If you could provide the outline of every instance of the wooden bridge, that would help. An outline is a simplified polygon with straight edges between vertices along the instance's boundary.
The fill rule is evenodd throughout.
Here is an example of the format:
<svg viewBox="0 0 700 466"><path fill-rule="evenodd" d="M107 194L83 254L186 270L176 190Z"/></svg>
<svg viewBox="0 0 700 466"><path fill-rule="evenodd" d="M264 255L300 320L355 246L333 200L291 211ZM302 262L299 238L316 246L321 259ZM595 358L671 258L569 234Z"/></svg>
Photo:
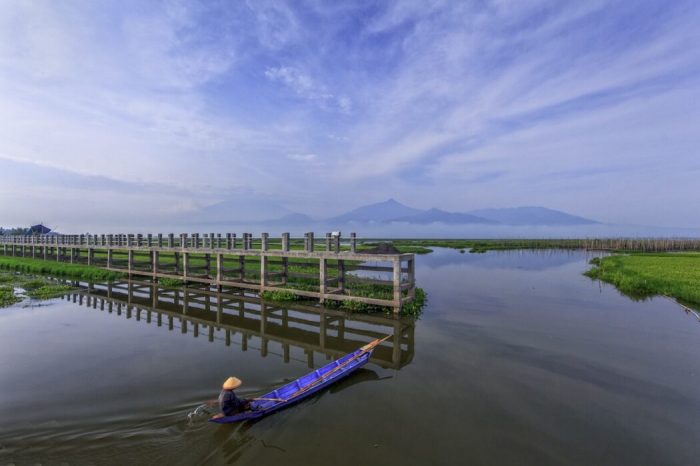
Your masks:
<svg viewBox="0 0 700 466"><path fill-rule="evenodd" d="M240 239L234 234L210 234L153 235L131 234L0 236L3 254L94 266L125 274L151 277L156 280L165 278L216 286L219 291L224 287L252 290L260 294L267 292L281 292L303 297L318 299L321 303L348 301L392 308L397 314L403 305L415 298L415 258L413 254L361 252L357 248L357 236L353 233L345 243L341 237L327 233L324 240L317 241L312 233L305 234L304 238L292 239L287 232L278 239L271 239L266 232L254 239L252 234L244 233Z"/></svg>
<svg viewBox="0 0 700 466"><path fill-rule="evenodd" d="M310 368L316 366L314 355L319 352L327 360L347 354L372 339L392 335L385 343L374 351L371 361L383 367L399 369L412 361L413 356L415 322L409 318L348 313L316 306L297 304L272 304L240 290L233 294L215 292L204 288L165 289L152 282L129 280L104 284L71 282L82 291L67 294L64 298L85 307L125 318L165 327L172 331L178 328L184 334L188 333L195 337L206 336L210 342L221 341L227 345L238 344L242 350L258 349L263 357L273 354L279 355L288 363L292 357L292 347L303 349L301 355ZM279 345L277 350L270 346L271 342Z"/></svg>

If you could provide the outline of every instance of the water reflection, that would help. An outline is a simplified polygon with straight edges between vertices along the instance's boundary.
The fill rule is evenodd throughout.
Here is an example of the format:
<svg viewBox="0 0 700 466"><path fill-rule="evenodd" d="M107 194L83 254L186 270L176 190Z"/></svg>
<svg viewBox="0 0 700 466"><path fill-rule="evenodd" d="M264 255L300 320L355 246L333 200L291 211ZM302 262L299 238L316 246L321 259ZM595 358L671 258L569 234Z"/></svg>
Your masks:
<svg viewBox="0 0 700 466"><path fill-rule="evenodd" d="M128 280L109 284L76 283L83 290L63 297L82 306L155 325L173 330L178 329L184 334L190 333L195 337L206 336L210 342L221 341L227 346L238 343L243 351L249 351L251 336L260 338L259 352L263 358L271 354L281 356L285 362L290 362L290 346L303 348L309 368L317 367L356 349L372 339L392 335L386 343L375 350L370 361L382 367L399 369L412 361L414 352L414 338L415 322L411 319L379 315L351 314L314 305L269 303L249 294L240 293L236 294L221 293L202 288L164 289L149 281ZM276 353L269 348L270 341L281 344L282 353ZM325 357L317 361L316 352Z"/></svg>
<svg viewBox="0 0 700 466"><path fill-rule="evenodd" d="M599 251L589 251L562 249L525 250L514 250L492 251L485 253L470 253L466 250L460 254L450 248L432 248L433 253L421 257L421 265L432 269L458 265L468 265L486 269L514 269L534 271L541 271L579 262L583 257L588 260L607 254Z"/></svg>

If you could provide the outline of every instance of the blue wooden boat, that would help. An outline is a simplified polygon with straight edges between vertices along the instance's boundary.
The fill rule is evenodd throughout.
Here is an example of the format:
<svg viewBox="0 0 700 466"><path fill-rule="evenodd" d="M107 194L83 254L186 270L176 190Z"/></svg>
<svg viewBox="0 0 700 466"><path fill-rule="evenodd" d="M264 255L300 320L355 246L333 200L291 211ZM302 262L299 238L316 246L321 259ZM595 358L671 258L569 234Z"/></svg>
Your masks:
<svg viewBox="0 0 700 466"><path fill-rule="evenodd" d="M327 387L337 381L347 376L368 362L375 347L388 338L377 339L353 352L346 355L298 379L260 397L252 399L249 409L231 416L215 417L209 418L210 422L221 423L229 423L260 418L286 407L307 397Z"/></svg>

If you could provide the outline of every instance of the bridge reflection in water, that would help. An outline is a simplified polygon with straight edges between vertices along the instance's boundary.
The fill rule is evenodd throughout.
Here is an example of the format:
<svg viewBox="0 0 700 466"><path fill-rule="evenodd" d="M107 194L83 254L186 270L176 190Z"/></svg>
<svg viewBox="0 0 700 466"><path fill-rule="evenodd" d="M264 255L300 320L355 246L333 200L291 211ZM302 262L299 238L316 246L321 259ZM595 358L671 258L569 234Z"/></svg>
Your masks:
<svg viewBox="0 0 700 466"><path fill-rule="evenodd" d="M313 368L355 350L372 339L392 335L389 339L375 350L370 361L386 368L399 369L412 361L414 352L414 335L415 323L414 319L380 315L359 314L324 308L316 304L282 303L266 301L243 292L221 293L204 288L167 289L147 281L130 280L107 284L73 283L83 290L63 297L86 307L122 316L173 330L178 326L184 335L191 327L194 338L206 334L210 342L221 341L227 345L238 344L246 352L253 337L259 338L260 355L277 354L290 362L290 347L298 347L304 350L308 366ZM270 349L270 341L281 346L280 354ZM315 362L315 353L325 356L322 361Z"/></svg>

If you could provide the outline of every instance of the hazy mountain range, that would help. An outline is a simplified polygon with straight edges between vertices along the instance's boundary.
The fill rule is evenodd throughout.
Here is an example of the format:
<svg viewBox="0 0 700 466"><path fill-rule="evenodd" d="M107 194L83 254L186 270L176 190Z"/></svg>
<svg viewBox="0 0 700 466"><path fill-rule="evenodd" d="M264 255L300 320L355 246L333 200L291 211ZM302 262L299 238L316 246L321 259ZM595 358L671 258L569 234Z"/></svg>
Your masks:
<svg viewBox="0 0 700 466"><path fill-rule="evenodd" d="M402 223L417 225L441 224L450 225L469 225L473 224L488 225L498 225L565 226L598 224L597 221L542 207L526 207L482 209L466 212L450 212L435 208L423 210L405 205L393 199L382 202L362 206L331 218L321 219L314 219L302 213L293 213L261 222L267 225L287 225L322 224L340 227L344 225Z"/></svg>

